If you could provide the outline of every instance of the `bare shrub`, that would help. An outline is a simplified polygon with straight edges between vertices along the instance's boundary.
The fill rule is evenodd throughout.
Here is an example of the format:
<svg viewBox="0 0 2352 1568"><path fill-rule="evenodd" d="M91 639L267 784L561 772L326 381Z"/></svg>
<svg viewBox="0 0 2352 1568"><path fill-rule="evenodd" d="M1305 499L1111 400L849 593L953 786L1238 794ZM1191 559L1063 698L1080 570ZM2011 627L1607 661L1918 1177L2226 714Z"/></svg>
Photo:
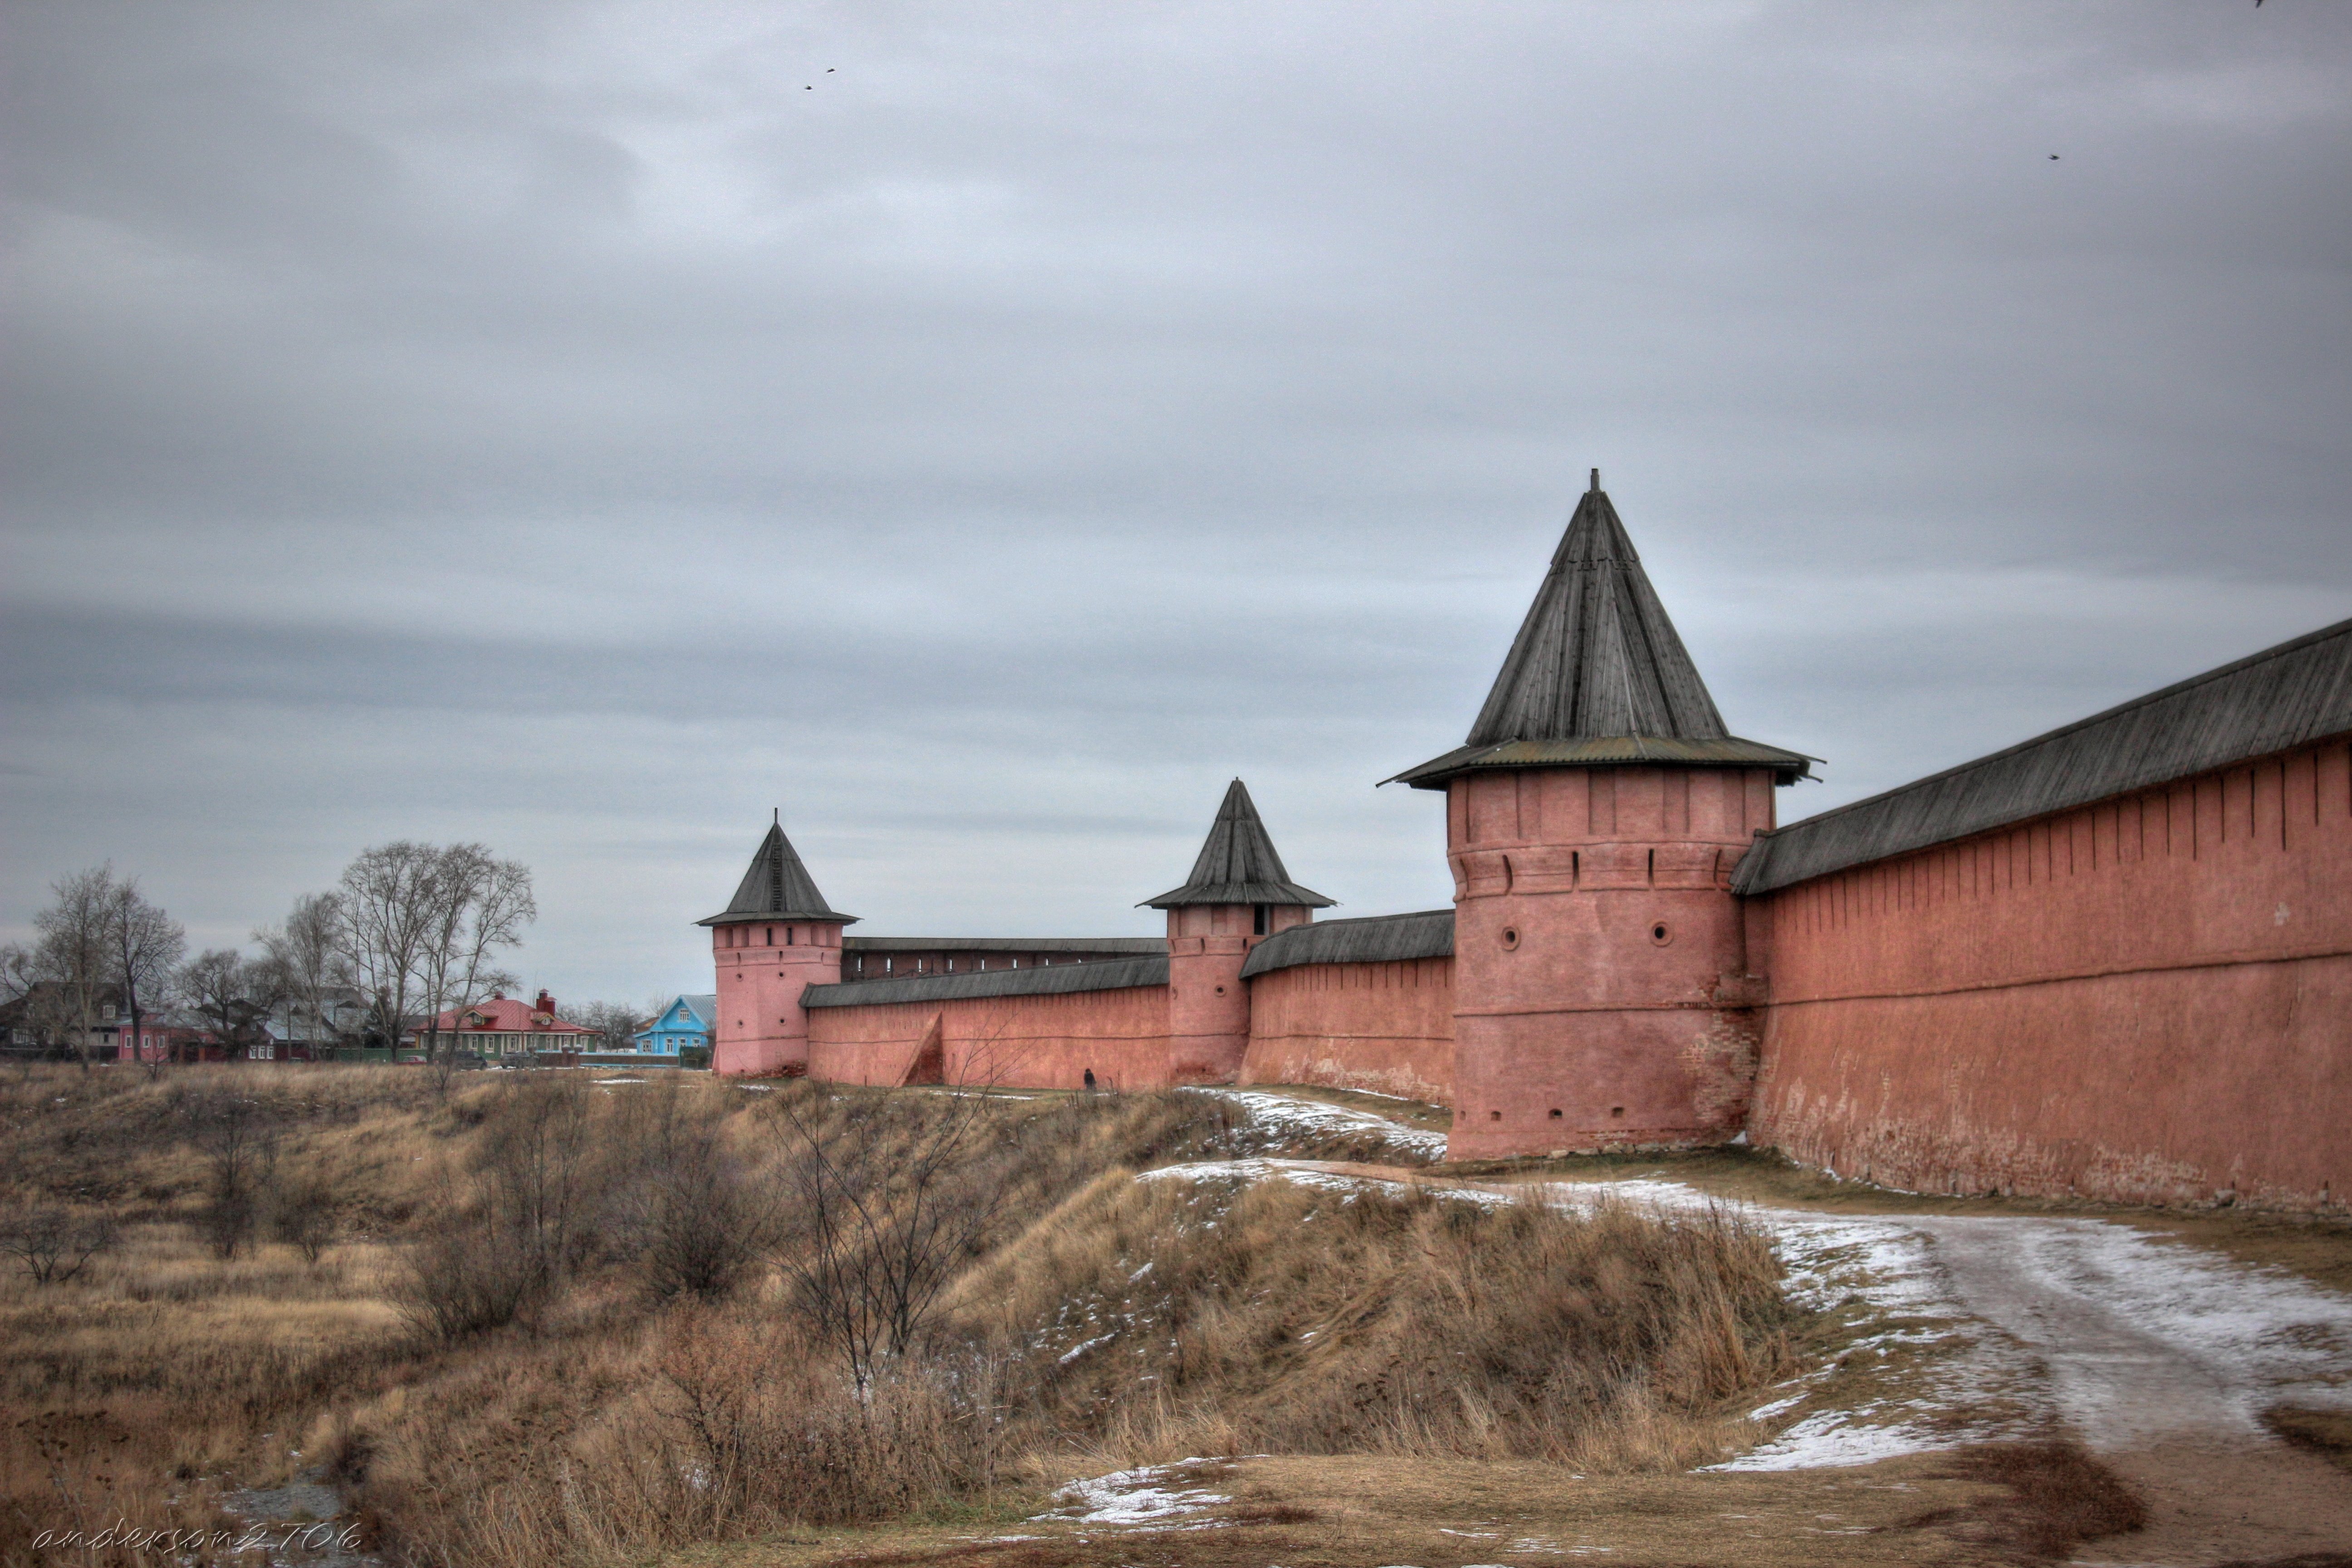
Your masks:
<svg viewBox="0 0 2352 1568"><path fill-rule="evenodd" d="M280 1130L276 1113L259 1099L233 1088L212 1088L180 1096L178 1112L186 1136L205 1161L208 1174L205 1210L200 1226L217 1256L229 1260L250 1237L261 1207L261 1193L274 1166Z"/></svg>
<svg viewBox="0 0 2352 1568"><path fill-rule="evenodd" d="M297 1248L308 1264L316 1265L339 1235L341 1226L337 1207L338 1195L331 1182L313 1165L280 1181L270 1195L271 1227L278 1239Z"/></svg>
<svg viewBox="0 0 2352 1568"><path fill-rule="evenodd" d="M870 1382L879 1359L907 1355L955 1274L975 1256L1003 1202L1008 1174L1001 1142L986 1136L990 1122L982 1096L967 1095L854 1099L829 1119L804 1114L799 1097L780 1097L780 1114L796 1142L789 1167L792 1229L779 1256L797 1307L817 1340L835 1353L858 1384Z"/></svg>
<svg viewBox="0 0 2352 1568"><path fill-rule="evenodd" d="M452 1340L532 1317L569 1273L587 1238L586 1215L593 1211L588 1179L592 1162L592 1107L579 1080L565 1075L535 1076L499 1090L485 1117L465 1177L445 1188L436 1213L405 1256L407 1271L396 1302L409 1322L436 1339Z"/></svg>
<svg viewBox="0 0 2352 1568"><path fill-rule="evenodd" d="M119 1242L119 1228L110 1217L101 1215L77 1214L53 1205L39 1205L15 1213L0 1224L0 1255L15 1259L37 1285L70 1283L96 1258L112 1249Z"/></svg>
<svg viewBox="0 0 2352 1568"><path fill-rule="evenodd" d="M689 1094L674 1079L623 1102L613 1144L626 1155L607 1179L617 1215L616 1234L627 1238L651 1295L659 1301L688 1296L709 1301L723 1300L746 1280L770 1251L776 1231L775 1205L766 1177L727 1146L722 1110L707 1094Z"/></svg>

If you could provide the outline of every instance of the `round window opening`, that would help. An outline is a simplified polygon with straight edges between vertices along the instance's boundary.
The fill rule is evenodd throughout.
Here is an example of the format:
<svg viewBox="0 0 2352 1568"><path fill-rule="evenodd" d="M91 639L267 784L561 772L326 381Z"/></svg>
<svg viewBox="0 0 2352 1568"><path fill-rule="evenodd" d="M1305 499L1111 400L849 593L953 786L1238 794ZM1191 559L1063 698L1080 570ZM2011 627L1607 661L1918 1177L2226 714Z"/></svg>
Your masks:
<svg viewBox="0 0 2352 1568"><path fill-rule="evenodd" d="M1672 939L1669 928L1663 922L1653 925L1650 931L1650 938L1654 943L1661 946L1668 944Z"/></svg>
<svg viewBox="0 0 2352 1568"><path fill-rule="evenodd" d="M1519 945L1520 938L1518 931L1514 927L1507 927L1502 931L1500 940L1502 947L1507 950L1514 950Z"/></svg>

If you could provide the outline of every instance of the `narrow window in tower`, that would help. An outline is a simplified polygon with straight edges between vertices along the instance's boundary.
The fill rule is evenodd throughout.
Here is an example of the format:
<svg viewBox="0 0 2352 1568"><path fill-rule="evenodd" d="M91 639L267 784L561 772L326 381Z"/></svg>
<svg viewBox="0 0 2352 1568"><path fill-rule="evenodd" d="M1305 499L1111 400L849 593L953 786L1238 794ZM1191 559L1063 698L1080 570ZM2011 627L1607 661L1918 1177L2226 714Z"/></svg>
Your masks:
<svg viewBox="0 0 2352 1568"><path fill-rule="evenodd" d="M1549 1120L1563 1120L1563 1113L1560 1109L1555 1108L1549 1110Z"/></svg>
<svg viewBox="0 0 2352 1568"><path fill-rule="evenodd" d="M1489 1111L1490 1121L1498 1121L1502 1120L1502 1112L1498 1110Z"/></svg>
<svg viewBox="0 0 2352 1568"><path fill-rule="evenodd" d="M1624 1114L1624 1107L1621 1106L1612 1107L1610 1114L1613 1118L1622 1118Z"/></svg>
<svg viewBox="0 0 2352 1568"><path fill-rule="evenodd" d="M765 928L765 945L773 946L774 927L771 926Z"/></svg>
<svg viewBox="0 0 2352 1568"><path fill-rule="evenodd" d="M1268 933L1269 908L1266 904L1255 905L1254 914L1255 918L1254 934L1263 936Z"/></svg>
<svg viewBox="0 0 2352 1568"><path fill-rule="evenodd" d="M1654 847L1647 853L1647 880L1654 886L1655 879L1655 851Z"/></svg>
<svg viewBox="0 0 2352 1568"><path fill-rule="evenodd" d="M895 963L895 958L886 956L884 962L884 973L887 975L893 973Z"/></svg>

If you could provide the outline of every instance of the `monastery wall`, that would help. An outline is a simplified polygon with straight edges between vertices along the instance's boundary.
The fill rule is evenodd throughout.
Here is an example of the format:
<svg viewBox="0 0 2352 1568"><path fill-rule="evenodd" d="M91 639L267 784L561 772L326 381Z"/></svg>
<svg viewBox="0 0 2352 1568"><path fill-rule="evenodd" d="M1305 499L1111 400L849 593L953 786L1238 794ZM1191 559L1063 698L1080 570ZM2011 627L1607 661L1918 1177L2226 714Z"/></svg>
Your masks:
<svg viewBox="0 0 2352 1568"><path fill-rule="evenodd" d="M1391 962L1304 964L1255 975L1249 984L1250 1033L1239 1079L1242 1084L1311 1084L1387 1094L1451 1105L1454 1099L1454 962L1449 956Z"/></svg>
<svg viewBox="0 0 2352 1568"><path fill-rule="evenodd" d="M809 1074L820 1079L880 1085L929 1081L1078 1089L1090 1068L1104 1089L1153 1089L1169 1084L1169 988L1160 984L1060 993L826 1005L809 1008Z"/></svg>
<svg viewBox="0 0 2352 1568"><path fill-rule="evenodd" d="M2343 1202L2352 1176L2352 748L2341 738L1789 886L1746 900L1750 955L1771 986L1751 1135L1801 1160L1894 1187L1931 1192L2010 1192L2156 1202L2249 1201L2305 1208Z"/></svg>

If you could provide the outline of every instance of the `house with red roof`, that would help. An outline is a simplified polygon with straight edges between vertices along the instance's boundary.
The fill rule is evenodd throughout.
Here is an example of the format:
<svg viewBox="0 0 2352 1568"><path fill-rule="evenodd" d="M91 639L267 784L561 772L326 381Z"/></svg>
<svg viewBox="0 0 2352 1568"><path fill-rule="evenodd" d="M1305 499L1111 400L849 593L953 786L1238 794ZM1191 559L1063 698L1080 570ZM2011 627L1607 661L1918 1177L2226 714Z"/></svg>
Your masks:
<svg viewBox="0 0 2352 1568"><path fill-rule="evenodd" d="M438 1048L447 1047L453 1036L457 1051L495 1058L527 1059L535 1052L556 1050L578 1052L593 1049L600 1040L597 1032L560 1019L551 994L542 988L530 1004L496 993L487 1001L445 1012L402 1043L406 1049L423 1049L429 1040Z"/></svg>

